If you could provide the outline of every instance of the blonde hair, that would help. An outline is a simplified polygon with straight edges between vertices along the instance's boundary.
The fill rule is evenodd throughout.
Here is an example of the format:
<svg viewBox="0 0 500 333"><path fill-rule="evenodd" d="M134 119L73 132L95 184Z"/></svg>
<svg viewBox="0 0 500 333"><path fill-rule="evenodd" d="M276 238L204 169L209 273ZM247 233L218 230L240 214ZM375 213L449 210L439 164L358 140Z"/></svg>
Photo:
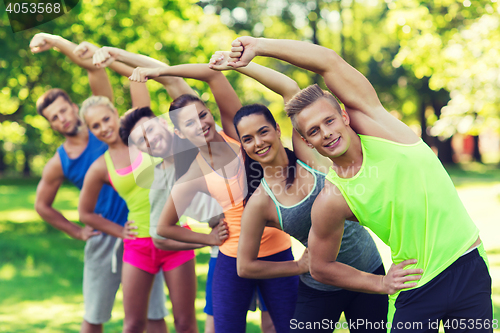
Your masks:
<svg viewBox="0 0 500 333"><path fill-rule="evenodd" d="M111 111L116 112L116 110L109 98L105 96L91 96L84 101L80 109L80 117L84 122L85 120L85 116L89 109L96 106L103 106L108 107Z"/></svg>
<svg viewBox="0 0 500 333"><path fill-rule="evenodd" d="M309 106L317 101L321 98L324 98L331 103L333 107L341 114L342 110L336 98L329 92L322 89L316 84L314 84L300 91L293 96L284 107L288 117L290 117L293 127L303 136L296 121L296 116L305 108Z"/></svg>

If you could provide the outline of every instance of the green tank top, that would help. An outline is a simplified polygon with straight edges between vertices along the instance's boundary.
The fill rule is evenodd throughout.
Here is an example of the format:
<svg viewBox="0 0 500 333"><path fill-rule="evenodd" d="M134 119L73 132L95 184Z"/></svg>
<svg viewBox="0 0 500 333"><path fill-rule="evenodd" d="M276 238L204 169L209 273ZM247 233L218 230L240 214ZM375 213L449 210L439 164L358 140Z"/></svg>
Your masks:
<svg viewBox="0 0 500 333"><path fill-rule="evenodd" d="M105 151L104 155L110 181L117 192L125 201L129 210L128 221L134 221L137 228L138 238L150 237L149 229L150 223L150 210L151 208L149 198L150 189L154 179L154 168L157 163L161 162L161 159L151 157L146 154L140 153L131 166L117 171L115 168L110 156L109 151Z"/></svg>
<svg viewBox="0 0 500 333"><path fill-rule="evenodd" d="M447 172L432 150L422 141L410 145L402 144L375 137L360 135L363 158L361 169L352 178L340 178L334 170L330 169L326 179L334 184L339 189L353 213L361 224L371 229L391 250L392 261L397 264L407 259L417 259L418 263L406 268L421 268L424 272L417 288L428 282L448 267L478 239L479 231L469 216Z"/></svg>

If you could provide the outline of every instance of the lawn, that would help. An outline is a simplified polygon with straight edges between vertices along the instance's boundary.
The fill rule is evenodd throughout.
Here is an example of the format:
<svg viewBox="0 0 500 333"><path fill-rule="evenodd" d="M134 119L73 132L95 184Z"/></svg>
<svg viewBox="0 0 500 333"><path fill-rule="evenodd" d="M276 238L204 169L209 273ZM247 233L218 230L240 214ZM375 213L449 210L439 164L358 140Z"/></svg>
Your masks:
<svg viewBox="0 0 500 333"><path fill-rule="evenodd" d="M33 209L37 180L1 180L0 185L0 252L2 256L0 260L0 332L36 332L45 333L79 332L83 311L83 298L81 290L84 242L71 239L41 220ZM206 274L208 270L209 248L197 250L197 265L198 289L196 306L199 329L203 332L205 315L204 315ZM54 206L72 220L77 220L78 191L70 185L65 185L59 192ZM123 321L122 291L118 291L112 320L105 325L105 332L121 332ZM248 332L259 332L259 313L249 313ZM171 314L167 319L170 332L175 332Z"/></svg>
<svg viewBox="0 0 500 333"><path fill-rule="evenodd" d="M2 256L0 260L0 332L45 332L79 332L83 311L83 299L81 291L81 284L83 265L83 242L71 239L41 220L33 209L37 179L9 180L0 180L0 252ZM450 168L449 171L458 187L461 195L469 195L473 201L476 192L465 192L477 190L480 194L484 188L500 187L500 172L497 168L471 165L466 171L460 168ZM204 289L208 268L209 248L197 250L197 262L198 290L196 304L198 323L201 333L204 325ZM500 244L495 242L498 233L490 232L491 236L497 247L487 247L491 265L496 319L500 319ZM57 195L55 207L72 220L78 220L76 208L78 201L78 191L70 185L64 185ZM123 321L123 315L121 291L118 292L112 320L105 325L105 332L121 332ZM248 319L247 332L259 332L259 313L249 313ZM489 225L491 217L482 219L481 214L478 225ZM171 314L167 319L170 332L175 332ZM492 204L499 206L499 197L493 199ZM478 212L469 210L472 216ZM480 208L485 211L492 211L488 208ZM485 247L488 240L485 235ZM387 257L383 260L387 266ZM343 329L336 332L348 332Z"/></svg>

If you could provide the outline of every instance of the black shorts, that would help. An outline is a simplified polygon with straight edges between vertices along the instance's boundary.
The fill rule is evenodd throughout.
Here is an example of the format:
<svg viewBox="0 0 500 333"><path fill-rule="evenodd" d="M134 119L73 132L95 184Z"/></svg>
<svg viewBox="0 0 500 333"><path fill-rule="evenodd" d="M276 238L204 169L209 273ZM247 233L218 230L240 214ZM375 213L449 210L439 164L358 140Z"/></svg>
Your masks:
<svg viewBox="0 0 500 333"><path fill-rule="evenodd" d="M484 249L481 244L479 248L459 258L451 265L428 283L418 288L401 292L395 302L395 312L391 324L391 332L437 332L441 321L446 332L493 332L494 327L498 328L498 321L493 321L491 290L492 281L488 269Z"/></svg>

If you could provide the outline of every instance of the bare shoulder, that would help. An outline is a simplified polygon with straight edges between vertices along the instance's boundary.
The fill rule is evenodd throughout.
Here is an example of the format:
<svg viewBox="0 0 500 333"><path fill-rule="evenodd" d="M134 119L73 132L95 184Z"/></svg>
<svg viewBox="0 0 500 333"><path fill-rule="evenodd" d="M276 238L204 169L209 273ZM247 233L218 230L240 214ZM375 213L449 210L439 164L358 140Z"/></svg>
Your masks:
<svg viewBox="0 0 500 333"><path fill-rule="evenodd" d="M278 216L276 212L275 204L271 198L264 189L264 187L260 184L250 198L246 204L245 211L252 212L252 215L259 216L269 222L279 224Z"/></svg>
<svg viewBox="0 0 500 333"><path fill-rule="evenodd" d="M104 155L101 155L100 157L95 160L92 164L90 168L96 170L103 170L107 171L107 167Z"/></svg>
<svg viewBox="0 0 500 333"><path fill-rule="evenodd" d="M43 170L42 176L42 180L47 181L63 180L64 178L64 172L63 172L61 160L59 155L57 151L54 156L47 162Z"/></svg>
<svg viewBox="0 0 500 333"><path fill-rule="evenodd" d="M89 177L102 179L107 182L107 176L108 172L105 160L104 155L101 155L99 158L94 161L90 167L87 172L87 174Z"/></svg>
<svg viewBox="0 0 500 333"><path fill-rule="evenodd" d="M319 215L321 218L321 220L329 220L333 216L339 219L345 220L347 218L351 217L353 214L341 192L335 185L328 181L325 181L324 187L320 193L315 200L312 210L315 215Z"/></svg>
<svg viewBox="0 0 500 333"><path fill-rule="evenodd" d="M64 173L62 168L62 164L58 153L56 153L47 163L44 168L40 182L38 184L36 193L35 206L36 210L40 213L40 210L51 206L58 191L64 180Z"/></svg>
<svg viewBox="0 0 500 333"><path fill-rule="evenodd" d="M258 219L265 221L267 223L269 222L273 224L276 223L279 225L279 223L274 203L270 197L266 192L261 183L252 195L246 204L244 212L250 213L254 219L255 222Z"/></svg>
<svg viewBox="0 0 500 333"><path fill-rule="evenodd" d="M257 210L262 211L264 210L271 205L275 205L274 204L269 196L264 189L262 184L259 185L259 186L252 195L248 201L246 207L252 207L252 209L259 209Z"/></svg>

